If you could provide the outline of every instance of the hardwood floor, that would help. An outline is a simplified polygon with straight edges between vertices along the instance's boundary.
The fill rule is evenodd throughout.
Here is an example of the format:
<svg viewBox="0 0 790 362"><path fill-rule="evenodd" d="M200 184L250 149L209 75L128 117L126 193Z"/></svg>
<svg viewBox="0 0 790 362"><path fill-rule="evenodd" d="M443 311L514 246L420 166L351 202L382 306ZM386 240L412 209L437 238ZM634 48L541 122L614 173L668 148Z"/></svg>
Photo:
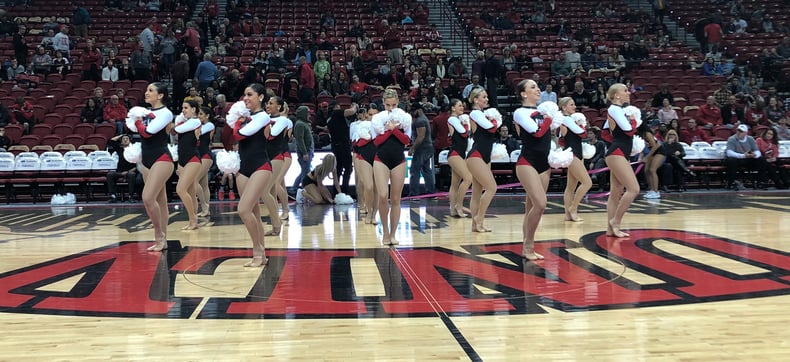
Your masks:
<svg viewBox="0 0 790 362"><path fill-rule="evenodd" d="M622 225L633 234L630 239L605 238L605 199L589 199L580 209L584 223L564 222L561 198L552 197L537 234L537 248L547 259L529 263L519 257L524 196L499 196L493 202L486 221L491 233L470 233L470 219L450 218L446 199L404 202L397 238L401 244L391 249L380 244L380 227L362 223L355 206L291 205L290 219L279 237L265 237L269 262L265 269L242 267L251 257L250 242L232 202L214 203L210 223L194 231L181 231L188 218L171 204L168 251L161 253L146 252L154 237L141 204L85 204L74 207L7 207L0 209L0 323L6 330L0 341L0 360L202 360L221 361L250 360L581 360L585 361L658 360L790 360L790 337L783 318L790 305L790 192L666 194L660 201L636 200ZM265 230L272 228L264 215Z"/></svg>

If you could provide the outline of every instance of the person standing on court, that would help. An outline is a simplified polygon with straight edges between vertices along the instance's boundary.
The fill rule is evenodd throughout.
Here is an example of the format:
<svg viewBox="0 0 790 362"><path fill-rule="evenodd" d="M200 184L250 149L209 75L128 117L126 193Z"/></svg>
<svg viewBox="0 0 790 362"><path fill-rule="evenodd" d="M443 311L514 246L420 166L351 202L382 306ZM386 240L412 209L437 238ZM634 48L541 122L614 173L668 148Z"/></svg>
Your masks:
<svg viewBox="0 0 790 362"><path fill-rule="evenodd" d="M486 116L484 112L488 107L488 94L483 88L475 88L470 92L469 101L473 107L469 115L472 121L472 136L474 143L467 156L466 163L473 177L472 188L472 194L470 202L470 208L472 216L472 232L488 232L493 231L484 226L485 215L498 187L491 171L491 157L492 147L499 125L497 120Z"/></svg>
<svg viewBox="0 0 790 362"><path fill-rule="evenodd" d="M308 118L309 114L309 108L305 106L301 106L296 109L295 114L296 121L293 130L297 153L297 160L301 169L299 176L294 181L292 187L295 191L300 185L302 180L311 169L311 165L314 153L314 146L312 133Z"/></svg>
<svg viewBox="0 0 790 362"><path fill-rule="evenodd" d="M331 149L336 158L337 164L337 176L342 178L341 191L346 194L349 194L349 185L352 168L352 162L350 132L348 118L355 115L358 107L355 102L348 108L344 110L341 107L335 100L330 105L331 112L327 125L331 140Z"/></svg>
<svg viewBox="0 0 790 362"><path fill-rule="evenodd" d="M409 197L420 196L420 180L421 174L425 184L426 193L431 194L436 193L435 184L434 171L432 162L434 153L429 121L424 112L422 105L418 102L412 103L412 111L413 121L411 127L413 138L411 146L408 153L412 158L410 170Z"/></svg>
<svg viewBox="0 0 790 362"><path fill-rule="evenodd" d="M584 165L582 150L582 140L587 139L587 132L584 124L580 124L582 119L587 119L580 113L576 113L576 107L573 98L569 97L564 97L560 99L558 106L563 115L563 125L561 128L560 134L564 141L566 147L571 148L574 157L568 169L566 187L564 194L565 221L580 222L584 220L578 216L578 208L583 198L592 186L592 181Z"/></svg>

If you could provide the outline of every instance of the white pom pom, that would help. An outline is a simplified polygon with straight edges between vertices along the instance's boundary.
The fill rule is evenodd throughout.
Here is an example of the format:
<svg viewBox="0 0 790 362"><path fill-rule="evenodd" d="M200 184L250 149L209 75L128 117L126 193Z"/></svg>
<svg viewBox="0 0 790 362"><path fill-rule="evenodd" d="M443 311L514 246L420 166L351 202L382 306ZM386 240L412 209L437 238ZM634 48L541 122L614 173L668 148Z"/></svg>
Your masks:
<svg viewBox="0 0 790 362"><path fill-rule="evenodd" d="M552 168L567 168L572 162L574 157L571 149L569 148L564 150L555 149L551 151L548 156L548 160L549 164Z"/></svg>
<svg viewBox="0 0 790 362"><path fill-rule="evenodd" d="M218 168L224 173L236 173L240 168L240 160L238 152L232 151L220 150L216 155L216 159Z"/></svg>
<svg viewBox="0 0 790 362"><path fill-rule="evenodd" d="M335 204L344 205L353 204L354 200L348 195L344 193L340 193L335 196L334 202L335 200Z"/></svg>
<svg viewBox="0 0 790 362"><path fill-rule="evenodd" d="M372 136L371 133L371 129L372 125L370 121L361 121L357 126L356 130L358 138L359 139L370 140Z"/></svg>
<svg viewBox="0 0 790 362"><path fill-rule="evenodd" d="M391 113L391 119L398 125L401 130L410 129L411 127L412 118L410 114L406 112L399 108L395 108Z"/></svg>
<svg viewBox="0 0 790 362"><path fill-rule="evenodd" d="M387 131L385 125L389 120L389 115L387 111L382 111L372 116L371 121L372 125L372 129L375 130L376 134L382 134Z"/></svg>
<svg viewBox="0 0 790 362"><path fill-rule="evenodd" d="M178 153L178 146L174 144L168 144L168 148L171 155L172 159L174 162L178 162L179 158Z"/></svg>
<svg viewBox="0 0 790 362"><path fill-rule="evenodd" d="M506 146L503 144L497 143L492 144L491 160L509 160L509 154L508 154Z"/></svg>
<svg viewBox="0 0 790 362"><path fill-rule="evenodd" d="M61 205L65 204L65 196L58 194L56 194L52 196L51 201L51 205Z"/></svg>
<svg viewBox="0 0 790 362"><path fill-rule="evenodd" d="M554 113L560 110L557 104L551 101L546 101L537 106L537 110L543 115L546 116L550 116Z"/></svg>
<svg viewBox="0 0 790 362"><path fill-rule="evenodd" d="M587 124L586 116L582 113L577 113L579 112L571 114L571 118L575 121L574 122L582 127L586 127L588 123Z"/></svg>
<svg viewBox="0 0 790 362"><path fill-rule="evenodd" d="M182 112L181 114L177 115L174 120L176 125L178 125L186 121L186 117L185 117Z"/></svg>
<svg viewBox="0 0 790 362"><path fill-rule="evenodd" d="M124 149L123 155L126 160L130 163L135 164L141 161L142 157L141 143L132 143Z"/></svg>
<svg viewBox="0 0 790 362"><path fill-rule="evenodd" d="M623 109L625 114L629 119L633 118L636 122L636 126L638 127L640 126L642 122L641 117L641 112L638 107L632 106L627 106Z"/></svg>
<svg viewBox="0 0 790 362"><path fill-rule="evenodd" d="M547 117L552 121L550 128L551 130L555 130L561 126L562 126L565 116L559 111L552 111Z"/></svg>
<svg viewBox="0 0 790 362"><path fill-rule="evenodd" d="M239 118L245 117L249 117L250 113L243 101L238 101L232 105L228 112L226 116L226 124L232 128L234 127Z"/></svg>
<svg viewBox="0 0 790 362"><path fill-rule="evenodd" d="M127 117L125 121L127 127L133 132L139 132L137 129L135 124L137 120L142 118L151 114L149 110L143 107L135 106L130 109L127 113Z"/></svg>
<svg viewBox="0 0 790 362"><path fill-rule="evenodd" d="M496 124L498 125L502 125L502 116L500 112L495 108L492 107L485 110L484 113L485 117L490 120L496 120Z"/></svg>
<svg viewBox="0 0 790 362"><path fill-rule="evenodd" d="M468 137L467 140L468 141L467 146L466 153L470 152L474 144L474 139L472 137Z"/></svg>
<svg viewBox="0 0 790 362"><path fill-rule="evenodd" d="M353 121L349 126L349 130L350 140L352 141L356 141L359 139L358 132L358 125L361 121Z"/></svg>
<svg viewBox="0 0 790 362"><path fill-rule="evenodd" d="M582 154L584 159L590 159L594 156L596 152L596 148L595 146L588 143L582 143Z"/></svg>
<svg viewBox="0 0 790 362"><path fill-rule="evenodd" d="M555 141L552 139L551 141L550 150L554 150L558 148L558 147Z"/></svg>
<svg viewBox="0 0 790 362"><path fill-rule="evenodd" d="M458 117L462 124L469 126L471 121L470 119L470 116L467 114L463 114Z"/></svg>
<svg viewBox="0 0 790 362"><path fill-rule="evenodd" d="M636 134L633 138L632 149L630 157L631 156L635 156L642 152L643 151L645 147L645 143L644 139L637 135Z"/></svg>
<svg viewBox="0 0 790 362"><path fill-rule="evenodd" d="M296 202L299 203L303 203L304 199L303 192L304 190L300 188L300 189L297 190L296 197Z"/></svg>

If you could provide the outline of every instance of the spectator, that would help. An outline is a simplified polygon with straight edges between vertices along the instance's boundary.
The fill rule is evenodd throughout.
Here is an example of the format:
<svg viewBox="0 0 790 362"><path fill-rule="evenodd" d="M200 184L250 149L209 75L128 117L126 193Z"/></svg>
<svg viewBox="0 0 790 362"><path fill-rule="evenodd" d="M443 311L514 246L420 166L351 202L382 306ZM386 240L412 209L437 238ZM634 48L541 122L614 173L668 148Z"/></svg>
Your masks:
<svg viewBox="0 0 790 362"><path fill-rule="evenodd" d="M33 125L35 120L33 116L33 108L30 102L26 101L24 97L18 96L20 97L16 97L15 102L11 105L12 118L15 122L23 125L25 129L25 132L28 132Z"/></svg>
<svg viewBox="0 0 790 362"><path fill-rule="evenodd" d="M589 91L584 88L584 83L581 81L576 81L574 84L574 91L569 95L573 98L574 102L579 109L590 107L592 104L592 96Z"/></svg>
<svg viewBox="0 0 790 362"><path fill-rule="evenodd" d="M780 119L777 124L774 128L776 131L778 140L790 140L790 119L786 116Z"/></svg>
<svg viewBox="0 0 790 362"><path fill-rule="evenodd" d="M788 189L788 184L786 176L781 164L776 161L779 154L779 150L776 132L773 128L767 128L756 141L757 146L764 157L766 161L766 169L776 188L781 189Z"/></svg>
<svg viewBox="0 0 790 362"><path fill-rule="evenodd" d="M137 199L136 193L135 193L138 176L142 176L137 171L136 164L129 163L123 156L124 150L131 143L129 135L125 134L121 134L112 138L108 141L108 146L110 150L116 152L118 156L118 163L116 169L107 173L106 179L107 181L108 194L110 195L110 204L119 201L116 193L118 179L123 179L127 182L130 201Z"/></svg>
<svg viewBox="0 0 790 362"><path fill-rule="evenodd" d="M149 81L152 67L152 54L145 52L141 41L138 41L137 45L132 52L130 56L130 63L135 80L144 80Z"/></svg>
<svg viewBox="0 0 790 362"><path fill-rule="evenodd" d="M14 59L11 59L11 64L6 68L6 72L7 80L14 80L17 76L25 73L25 68L23 65L19 64L16 58L12 58Z"/></svg>
<svg viewBox="0 0 790 362"><path fill-rule="evenodd" d="M412 134L414 138L408 152L412 159L410 170L409 196L417 196L422 194L420 188L420 176L424 181L426 193L431 194L436 192L435 186L434 171L432 162L434 153L429 121L425 115L422 105L416 102L412 104L411 110L414 120L411 126L412 130Z"/></svg>
<svg viewBox="0 0 790 362"><path fill-rule="evenodd" d="M75 36L82 38L88 37L88 27L91 22L91 18L88 12L85 8L80 6L76 6L73 13L72 20L72 25L74 26Z"/></svg>
<svg viewBox="0 0 790 362"><path fill-rule="evenodd" d="M393 23L389 28L384 34L383 38L383 44L387 52L387 57L391 58L394 64L403 64L403 56L401 36L400 31L397 27L397 23Z"/></svg>
<svg viewBox="0 0 790 362"><path fill-rule="evenodd" d="M311 129L308 118L309 107L301 106L296 109L295 113L296 123L294 124L293 133L296 145L297 154L296 158L300 166L301 171L299 175L294 181L292 188L298 188L306 174L311 171L311 165L314 153L314 144Z"/></svg>
<svg viewBox="0 0 790 362"><path fill-rule="evenodd" d="M492 49L486 49L486 58L483 71L485 76L487 93L491 95L489 102L489 107L498 107L498 102L497 97L500 78L504 73L505 71L501 61L495 57Z"/></svg>
<svg viewBox="0 0 790 362"><path fill-rule="evenodd" d="M480 84L480 77L476 75L474 75L473 74L471 83L466 86L465 87L462 92L462 98L468 102L468 100L469 96L473 89L477 88L484 89Z"/></svg>
<svg viewBox="0 0 790 362"><path fill-rule="evenodd" d="M60 32L56 34L53 38L53 48L55 51L60 50L66 58L70 58L70 48L71 42L68 34L69 28L66 26L62 26Z"/></svg>
<svg viewBox="0 0 790 362"><path fill-rule="evenodd" d="M558 100L557 95L553 90L553 85L550 83L545 85L545 90L541 92L538 104L539 105L544 102L549 101L556 103L557 103Z"/></svg>
<svg viewBox="0 0 790 362"><path fill-rule="evenodd" d="M119 135L123 133L124 129L124 122L126 118L127 112L127 108L120 101L118 95L112 95L109 102L103 107L102 117L104 121L113 123L114 122L116 126L116 134Z"/></svg>
<svg viewBox="0 0 790 362"><path fill-rule="evenodd" d="M664 98L662 103L662 107L658 110L657 115L660 124L668 124L670 120L674 119L678 119L678 115L676 111L671 104L669 98Z"/></svg>
<svg viewBox="0 0 790 362"><path fill-rule="evenodd" d="M10 146L11 142L9 138L5 134L5 124L0 124L0 152L6 152Z"/></svg>
<svg viewBox="0 0 790 362"><path fill-rule="evenodd" d="M745 123L751 127L754 127L760 125L769 125L767 116L764 110L763 102L757 102L752 105L747 107L744 112Z"/></svg>
<svg viewBox="0 0 790 362"><path fill-rule="evenodd" d="M50 56L43 47L37 47L37 53L33 56L31 64L28 69L32 70L35 74L42 75L47 75L51 70L52 60Z"/></svg>
<svg viewBox="0 0 790 362"><path fill-rule="evenodd" d="M89 98L86 104L83 108L81 112L81 121L84 123L90 123L97 124L103 122L103 112L102 108L98 106L93 98Z"/></svg>
<svg viewBox="0 0 790 362"><path fill-rule="evenodd" d="M670 104L674 104L674 98L672 94L669 89L668 85L662 85L660 91L653 96L651 103L652 107L657 108L663 107L664 103L664 99L668 100Z"/></svg>
<svg viewBox="0 0 790 362"><path fill-rule="evenodd" d="M703 49L702 51L710 51L713 47L718 48L719 45L724 34L720 24L716 22L711 22L704 27L704 33L707 43L707 49Z"/></svg>
<svg viewBox="0 0 790 362"><path fill-rule="evenodd" d="M199 63L195 72L194 83L197 84L199 91L203 91L215 80L217 69L215 65L211 60L212 58L210 54L205 54L203 57L203 61Z"/></svg>
<svg viewBox="0 0 790 362"><path fill-rule="evenodd" d="M783 38L782 42L771 50L771 52L773 55L782 59L790 59L790 36Z"/></svg>
<svg viewBox="0 0 790 362"><path fill-rule="evenodd" d="M101 79L102 59L101 51L94 46L93 40L88 39L82 53L79 58L81 63L83 64L82 80L90 80L97 81Z"/></svg>
<svg viewBox="0 0 790 362"><path fill-rule="evenodd" d="M109 61L106 66L102 69L102 75L101 79L105 81L110 81L114 82L118 81L118 69L114 67L113 61Z"/></svg>
<svg viewBox="0 0 790 362"><path fill-rule="evenodd" d="M469 74L468 70L464 64L463 65L462 60L460 57L456 57L453 61L449 67L448 73L450 78L456 78L467 77Z"/></svg>
<svg viewBox="0 0 790 362"><path fill-rule="evenodd" d="M722 117L721 110L716 104L714 96L708 96L705 104L699 106L696 117L700 125L701 125L707 128L711 128L716 125L720 125L722 122Z"/></svg>
<svg viewBox="0 0 790 362"><path fill-rule="evenodd" d="M513 151L521 148L521 142L510 134L508 126L503 124L498 129L498 134L500 136L496 138L494 142L499 143L505 145L509 155Z"/></svg>
<svg viewBox="0 0 790 362"><path fill-rule="evenodd" d="M351 107L344 110L341 107L336 101L333 101L329 120L327 126L330 135L332 152L336 157L337 163L336 167L337 173L336 177L340 178L342 174L342 184L341 189L343 193L349 194L349 183L352 170L351 147L348 117L355 115L358 108L355 102Z"/></svg>
<svg viewBox="0 0 790 362"><path fill-rule="evenodd" d="M105 42L104 46L102 46L101 51L103 57L109 57L111 51L115 53L116 55L119 53L119 49L113 42L112 38L108 37Z"/></svg>
<svg viewBox="0 0 790 362"><path fill-rule="evenodd" d="M736 129L736 133L729 138L727 142L725 165L727 174L728 188L736 190L742 188L741 184L736 182L736 174L739 169L746 168L752 171L756 171L756 178L753 180L755 188L760 188L765 178L765 173L767 164L753 137L748 136L749 127L742 123Z"/></svg>
<svg viewBox="0 0 790 362"><path fill-rule="evenodd" d="M0 104L0 126L4 127L12 121L12 117L7 107L1 103Z"/></svg>
<svg viewBox="0 0 790 362"><path fill-rule="evenodd" d="M551 77L559 77L564 78L569 76L572 70L570 64L564 55L560 53L558 53L555 61L551 65Z"/></svg>
<svg viewBox="0 0 790 362"><path fill-rule="evenodd" d="M688 122L687 128L681 131L681 141L686 143L690 145L694 142L710 142L710 137L708 131L704 130L703 128L698 126L696 120L692 118Z"/></svg>
<svg viewBox="0 0 790 362"><path fill-rule="evenodd" d="M314 102L315 86L315 75L311 65L307 63L307 56L300 56L299 59L300 66L299 67L299 83L298 98L300 102ZM339 159L343 156L335 154Z"/></svg>
<svg viewBox="0 0 790 362"><path fill-rule="evenodd" d="M25 39L26 33L26 25L19 25L18 30L13 36L13 41L12 39L14 50L15 58L19 64L28 65L28 53L29 49L27 43Z"/></svg>
<svg viewBox="0 0 790 362"><path fill-rule="evenodd" d="M69 60L63 56L62 52L58 51L55 51L55 57L52 61L52 71L65 76L66 74L70 73L71 65Z"/></svg>

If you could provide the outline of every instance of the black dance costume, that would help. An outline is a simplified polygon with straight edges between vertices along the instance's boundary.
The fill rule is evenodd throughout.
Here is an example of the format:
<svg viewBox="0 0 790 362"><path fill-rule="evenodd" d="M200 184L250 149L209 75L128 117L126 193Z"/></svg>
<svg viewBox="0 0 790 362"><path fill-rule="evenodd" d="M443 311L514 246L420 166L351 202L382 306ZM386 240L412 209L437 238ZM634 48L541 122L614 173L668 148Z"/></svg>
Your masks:
<svg viewBox="0 0 790 362"><path fill-rule="evenodd" d="M193 118L185 121L176 126L176 132L178 132L178 164L183 167L192 162L200 163L200 156L198 150L198 138L195 133L195 130L199 128L201 124L197 118Z"/></svg>
<svg viewBox="0 0 790 362"><path fill-rule="evenodd" d="M301 188L303 189L312 184L313 185L318 185L318 182L314 179L314 175L313 171L310 171L302 180L301 184Z"/></svg>
<svg viewBox="0 0 790 362"><path fill-rule="evenodd" d="M211 134L215 127L212 122L207 122L201 126L201 134L199 138L198 151L201 159L206 159L211 160L210 146L211 140Z"/></svg>
<svg viewBox="0 0 790 362"><path fill-rule="evenodd" d="M474 141L473 145L466 158L481 158L486 164L490 163L492 148L497 131L498 125L492 121L488 121L482 111L478 110L473 110L470 114L470 118L477 123L477 127L472 136ZM486 123L481 124L482 120L484 120L489 123L492 124L490 128L484 128Z"/></svg>
<svg viewBox="0 0 790 362"><path fill-rule="evenodd" d="M286 153L290 159L290 155L288 145L288 129L292 128L292 121L286 117L282 116L278 116L271 119L270 137L269 135L266 146L266 150L270 160L284 160Z"/></svg>
<svg viewBox="0 0 790 362"><path fill-rule="evenodd" d="M631 154L633 143L633 136L636 132L636 126L635 121L629 121L625 116L620 105L610 105L607 116L607 120L612 138L611 143L607 150L606 156L614 155L621 156L627 159L631 158ZM631 131L623 131L620 122L624 122L624 124L631 123ZM621 118L618 123L617 118Z"/></svg>
<svg viewBox="0 0 790 362"><path fill-rule="evenodd" d="M251 114L251 120L243 122L237 122L234 128L234 136L239 145L240 167L239 173L244 176L251 177L253 173L259 170L272 170L266 147L268 142L264 132L265 128L270 122L268 115L262 110L255 113ZM248 130L255 133L248 136L241 134L241 131L249 125L252 128Z"/></svg>
<svg viewBox="0 0 790 362"><path fill-rule="evenodd" d="M518 110L518 115L514 114L514 118L524 116L524 112L534 121L537 126L537 131L529 132L521 123L517 123L523 128L519 135L522 142L522 146L520 155L517 161L517 166L522 165L531 166L540 174L549 169L548 157L551 146L551 132L547 132L550 128L551 122L549 119L544 119L543 115L534 107L525 106Z"/></svg>
<svg viewBox="0 0 790 362"><path fill-rule="evenodd" d="M587 138L587 133L586 129L576 124L574 120L570 117L566 117L565 121L574 122L571 126L566 125L567 130L563 138L564 143L566 147L570 147L574 156L579 160L583 160L582 140ZM581 129L582 133L576 133L572 128L573 125Z"/></svg>
<svg viewBox="0 0 790 362"><path fill-rule="evenodd" d="M144 117L140 120L137 120L135 124L138 132L142 138L141 142L142 162L143 166L149 169L157 162L173 162L172 157L167 146L169 142L169 136L167 132L167 125L172 122L173 116L170 110L163 106L163 107L151 110L151 115Z"/></svg>
<svg viewBox="0 0 790 362"><path fill-rule="evenodd" d="M411 129L409 126L405 131L398 128L385 131L381 134L375 135L374 142L377 148L374 160L382 163L391 170L395 168L401 164L405 163L404 149L410 142L410 137ZM376 128L374 123L374 129Z"/></svg>
<svg viewBox="0 0 790 362"><path fill-rule="evenodd" d="M450 151L448 157L457 156L462 157L460 158L465 159L469 141L468 139L469 133L467 127L461 123L461 121L457 117L453 116L448 119L449 124L453 129L454 131L451 138L451 144ZM463 133L458 130L458 125L464 129Z"/></svg>

